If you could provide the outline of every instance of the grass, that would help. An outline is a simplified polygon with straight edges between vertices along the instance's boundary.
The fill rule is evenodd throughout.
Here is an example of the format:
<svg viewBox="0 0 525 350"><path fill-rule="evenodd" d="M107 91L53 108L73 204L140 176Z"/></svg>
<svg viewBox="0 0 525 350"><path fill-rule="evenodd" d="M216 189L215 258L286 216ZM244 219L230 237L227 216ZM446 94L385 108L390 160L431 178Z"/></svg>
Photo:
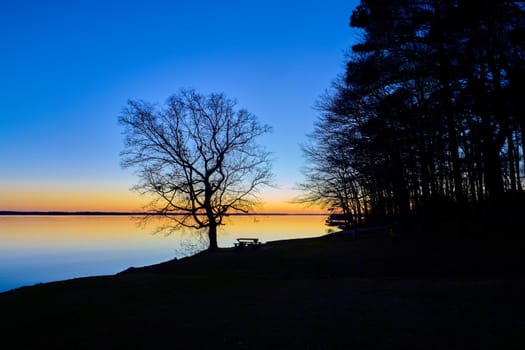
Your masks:
<svg viewBox="0 0 525 350"><path fill-rule="evenodd" d="M208 349L460 349L525 349L525 281L523 274L523 243L515 240L498 241L470 238L454 239L425 236L411 237L390 237L380 231L367 233L355 241L348 235L336 234L318 238L267 243L259 250L238 251L227 249L131 270L112 276L84 278L26 287L0 294L0 341L5 349L51 348L56 349L145 349L165 348Z"/></svg>

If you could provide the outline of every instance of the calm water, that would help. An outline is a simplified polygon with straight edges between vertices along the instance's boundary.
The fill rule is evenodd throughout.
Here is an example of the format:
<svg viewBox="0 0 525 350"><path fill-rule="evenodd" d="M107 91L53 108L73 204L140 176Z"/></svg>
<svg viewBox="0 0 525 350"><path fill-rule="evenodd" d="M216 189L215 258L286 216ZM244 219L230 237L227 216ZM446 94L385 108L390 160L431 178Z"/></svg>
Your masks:
<svg viewBox="0 0 525 350"><path fill-rule="evenodd" d="M38 283L86 276L114 274L132 266L139 267L193 254L203 247L203 241L190 232L167 236L160 234L152 234L156 226L154 222L144 227L139 226L131 217L123 216L0 216L0 292L14 288ZM226 225L219 230L219 247L230 247L237 237L257 237L263 242L283 239L321 236L329 231L324 224L325 216L233 216L227 218Z"/></svg>

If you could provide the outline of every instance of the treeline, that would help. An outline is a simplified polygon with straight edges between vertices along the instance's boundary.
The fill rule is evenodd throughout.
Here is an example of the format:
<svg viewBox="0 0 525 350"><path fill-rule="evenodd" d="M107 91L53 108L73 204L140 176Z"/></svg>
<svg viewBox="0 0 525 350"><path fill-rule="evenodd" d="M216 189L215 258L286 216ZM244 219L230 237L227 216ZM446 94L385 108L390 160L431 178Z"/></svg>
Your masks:
<svg viewBox="0 0 525 350"><path fill-rule="evenodd" d="M319 101L320 115L313 132L303 150L308 164L304 172L306 177L301 186L305 192L304 201L321 203L332 209L350 214L359 221L382 222L395 220L432 223L446 215L450 217L485 217L523 204L525 136L525 1L502 1L376 0L361 2L351 15L350 26L359 30L360 40L351 49L344 74Z"/></svg>

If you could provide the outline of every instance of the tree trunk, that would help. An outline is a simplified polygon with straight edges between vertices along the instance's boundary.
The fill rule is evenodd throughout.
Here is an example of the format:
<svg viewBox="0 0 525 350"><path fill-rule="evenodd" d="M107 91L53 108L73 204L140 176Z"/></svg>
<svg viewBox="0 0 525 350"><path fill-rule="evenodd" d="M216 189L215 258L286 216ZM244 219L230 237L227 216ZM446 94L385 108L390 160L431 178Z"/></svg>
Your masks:
<svg viewBox="0 0 525 350"><path fill-rule="evenodd" d="M504 188L502 176L501 165L501 159L498 150L490 139L485 145L484 160L485 167L484 171L485 175L485 185L488 193L489 199L493 204L499 203L504 192Z"/></svg>
<svg viewBox="0 0 525 350"><path fill-rule="evenodd" d="M209 245L208 250L212 251L218 249L217 236L217 223L216 218L214 214L212 205L211 204L211 199L213 194L209 175L207 172L205 183L205 195L204 206L206 211L206 215L208 220L208 231Z"/></svg>
<svg viewBox="0 0 525 350"><path fill-rule="evenodd" d="M516 173L517 187L517 191L521 193L523 190L521 182L520 165L519 141L519 139L517 133L519 132L516 132L515 137L515 142L516 146L514 150L514 159L515 165L514 163Z"/></svg>
<svg viewBox="0 0 525 350"><path fill-rule="evenodd" d="M435 23L437 30L438 42L439 79L442 86L440 91L441 95L441 101L446 120L446 125L448 136L448 148L450 152L452 167L452 171L454 187L452 194L456 203L461 204L463 201L463 191L461 167L458 148L457 133L455 125L456 117L453 111L452 100L452 92L450 87L451 75L450 60L445 49L445 38L441 36L442 30L442 15L440 8L442 5L438 0L434 1Z"/></svg>
<svg viewBox="0 0 525 350"><path fill-rule="evenodd" d="M515 154L514 144L513 137L513 132L511 132L508 136L507 143L508 141L508 163L510 182L511 191L517 191L517 183L516 178L515 163L516 163L514 158Z"/></svg>
<svg viewBox="0 0 525 350"><path fill-rule="evenodd" d="M208 250L216 250L218 249L217 236L217 225L215 222L214 218L210 221L208 235L209 241L209 245Z"/></svg>
<svg viewBox="0 0 525 350"><path fill-rule="evenodd" d="M525 117L523 116L521 116L520 121L520 132L521 138L522 154L525 159ZM518 172L520 172L520 169L518 165ZM521 185L521 182L520 183Z"/></svg>
<svg viewBox="0 0 525 350"><path fill-rule="evenodd" d="M393 165L391 170L392 172L392 183L394 195L394 207L396 208L397 214L399 214L403 220L407 218L410 210L410 197L405 178L403 171L403 165L400 154L393 151L391 155Z"/></svg>

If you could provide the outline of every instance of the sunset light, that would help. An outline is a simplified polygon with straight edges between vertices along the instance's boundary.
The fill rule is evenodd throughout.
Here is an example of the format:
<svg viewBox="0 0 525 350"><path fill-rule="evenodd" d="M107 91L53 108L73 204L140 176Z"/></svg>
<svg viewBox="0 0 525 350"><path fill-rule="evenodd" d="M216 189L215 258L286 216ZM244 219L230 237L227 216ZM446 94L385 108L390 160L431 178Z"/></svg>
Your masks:
<svg viewBox="0 0 525 350"><path fill-rule="evenodd" d="M431 349L525 349L525 39L525 0L267 0L263 1L111 0L4 0L0 6L0 341L1 349L195 349L204 350L323 349L408 350Z"/></svg>
<svg viewBox="0 0 525 350"><path fill-rule="evenodd" d="M274 158L275 183L284 195L275 196L272 188L259 194L267 210L282 212L319 212L316 208L304 208L288 204L298 193L292 191L302 178L300 170L304 164L300 148L306 134L311 131L317 113L314 108L315 102L338 73L342 60L342 50L351 41L351 31L345 24L356 2L331 1L333 7L312 3L298 6L279 2L277 13L269 3L243 5L232 12L225 6L211 2L204 6L178 1L158 1L148 4L133 1L122 3L122 7L97 1L83 4L61 1L52 5L38 2L26 7L21 1L3 4L1 25L5 34L0 60L2 112L0 116L0 161L2 168L0 179L0 210L59 211L130 211L141 210L143 202L139 195L127 192L138 180L131 172L121 169L119 153L123 150L122 128L116 123L128 99L140 99L160 104L181 88L194 88L205 93L224 92L274 130L261 141ZM305 26L304 19L314 15L316 20Z"/></svg>

